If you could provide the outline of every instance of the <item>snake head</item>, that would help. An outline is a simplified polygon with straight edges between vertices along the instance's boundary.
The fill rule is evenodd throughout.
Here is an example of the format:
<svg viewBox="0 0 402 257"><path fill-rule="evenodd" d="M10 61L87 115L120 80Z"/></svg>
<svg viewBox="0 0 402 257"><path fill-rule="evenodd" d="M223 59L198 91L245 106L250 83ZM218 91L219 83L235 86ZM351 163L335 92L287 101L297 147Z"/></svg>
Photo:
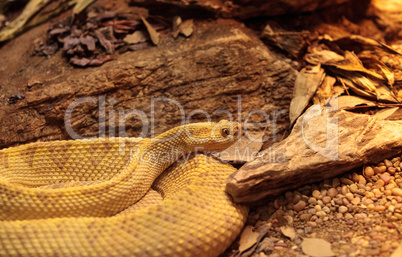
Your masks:
<svg viewBox="0 0 402 257"><path fill-rule="evenodd" d="M186 133L187 143L190 147L192 152L195 148L195 147L202 151L217 151L224 150L232 144L237 141L240 131L240 124L237 122L231 122L226 120L222 120L217 123L213 122L197 123L187 125Z"/></svg>

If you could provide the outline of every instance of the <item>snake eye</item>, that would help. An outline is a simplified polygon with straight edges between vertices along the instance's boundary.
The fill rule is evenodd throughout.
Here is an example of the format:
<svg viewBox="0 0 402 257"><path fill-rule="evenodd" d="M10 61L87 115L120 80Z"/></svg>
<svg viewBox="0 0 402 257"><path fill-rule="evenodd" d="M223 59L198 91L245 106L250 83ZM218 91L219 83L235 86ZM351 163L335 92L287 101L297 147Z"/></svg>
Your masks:
<svg viewBox="0 0 402 257"><path fill-rule="evenodd" d="M223 128L221 131L222 136L225 137L229 135L229 130L227 128Z"/></svg>

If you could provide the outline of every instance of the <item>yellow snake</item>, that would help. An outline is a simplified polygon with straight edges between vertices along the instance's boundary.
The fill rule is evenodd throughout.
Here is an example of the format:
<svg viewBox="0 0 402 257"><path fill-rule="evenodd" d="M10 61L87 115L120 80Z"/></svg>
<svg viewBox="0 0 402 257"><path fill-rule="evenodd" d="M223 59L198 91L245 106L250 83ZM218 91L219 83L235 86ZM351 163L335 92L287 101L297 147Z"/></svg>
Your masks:
<svg viewBox="0 0 402 257"><path fill-rule="evenodd" d="M227 177L236 169L212 157L192 153L202 151L221 151L237 140L239 124L235 122L222 121L218 123L198 123L179 126L164 133L153 139L119 138L104 138L32 143L0 151L0 256L218 256L227 248L240 232L248 215L248 208L231 202L230 198L224 191ZM151 185L164 199L155 205L147 206L146 202L151 202L158 198L150 189Z"/></svg>

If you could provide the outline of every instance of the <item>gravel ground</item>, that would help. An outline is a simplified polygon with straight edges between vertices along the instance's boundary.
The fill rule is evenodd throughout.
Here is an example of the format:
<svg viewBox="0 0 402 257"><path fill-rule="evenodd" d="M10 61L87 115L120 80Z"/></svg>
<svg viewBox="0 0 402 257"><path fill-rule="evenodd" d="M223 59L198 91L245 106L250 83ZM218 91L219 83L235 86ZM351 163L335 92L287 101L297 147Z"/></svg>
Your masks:
<svg viewBox="0 0 402 257"><path fill-rule="evenodd" d="M251 256L307 256L303 243L306 238L314 238L326 240L315 243L318 252L328 241L332 255L341 256L391 256L394 252L395 256L402 256L400 246L402 239L402 167L401 156L389 160L387 159L376 165L366 166L334 178L325 180L318 184L307 185L292 191L288 191L266 205L251 210L248 222L248 226L240 237L240 250L232 250L230 255ZM316 252L317 256L323 253Z"/></svg>

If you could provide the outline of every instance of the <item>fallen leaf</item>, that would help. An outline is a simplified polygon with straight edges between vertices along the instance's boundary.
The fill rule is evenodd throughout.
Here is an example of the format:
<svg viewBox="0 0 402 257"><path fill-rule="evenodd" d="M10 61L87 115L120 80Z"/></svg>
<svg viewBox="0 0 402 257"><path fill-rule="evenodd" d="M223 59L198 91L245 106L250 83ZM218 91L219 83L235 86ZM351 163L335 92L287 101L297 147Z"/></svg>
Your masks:
<svg viewBox="0 0 402 257"><path fill-rule="evenodd" d="M73 9L73 14L78 14L82 12L85 8L95 1L97 0L74 0L76 3Z"/></svg>
<svg viewBox="0 0 402 257"><path fill-rule="evenodd" d="M87 59L89 58L84 58L72 57L69 62L74 65L82 67L88 66L88 64L89 64L91 60Z"/></svg>
<svg viewBox="0 0 402 257"><path fill-rule="evenodd" d="M188 37L192 34L193 30L193 20L191 19L189 20L187 20L181 23L179 27L180 33L187 37Z"/></svg>
<svg viewBox="0 0 402 257"><path fill-rule="evenodd" d="M291 226L281 226L280 229L283 235L289 238L293 241L295 239L296 233L293 227Z"/></svg>
<svg viewBox="0 0 402 257"><path fill-rule="evenodd" d="M149 40L149 36L144 31L138 30L133 33L126 36L123 40L128 43L131 44L135 44L144 42L148 40Z"/></svg>
<svg viewBox="0 0 402 257"><path fill-rule="evenodd" d="M50 0L30 0L24 8L21 14L15 19L9 23L7 27L3 28L0 32L0 42L2 42L10 39L14 37L19 33L23 31L27 22L38 12L52 1Z"/></svg>
<svg viewBox="0 0 402 257"><path fill-rule="evenodd" d="M336 82L336 78L335 78L331 76L327 75L324 79L322 83L318 88L313 98L313 103L315 104L319 104L323 106L327 101L334 93L334 92L333 88Z"/></svg>
<svg viewBox="0 0 402 257"><path fill-rule="evenodd" d="M264 237L261 242L258 243L258 246L256 252L260 252L260 257L262 252L264 255L262 256L266 256L265 254L270 254L274 249L274 242L272 238Z"/></svg>
<svg viewBox="0 0 402 257"><path fill-rule="evenodd" d="M384 119L384 120L393 115L399 108L400 107L396 107L392 108L389 108L383 109L377 112L374 116L378 118L379 119Z"/></svg>
<svg viewBox="0 0 402 257"><path fill-rule="evenodd" d="M364 50L373 50L376 48L380 49L388 53L394 54L401 55L401 54L393 49L389 46L380 42L367 38L357 35L352 35L352 36L341 38L334 41L333 42L338 45L342 47L343 49L347 49L350 51L355 51L353 52L358 53Z"/></svg>
<svg viewBox="0 0 402 257"><path fill-rule="evenodd" d="M90 51L94 51L96 47L95 44L95 40L92 36L88 35L84 36L82 35L80 38L80 43L86 46L89 52Z"/></svg>
<svg viewBox="0 0 402 257"><path fill-rule="evenodd" d="M108 56L98 57L97 58L90 61L88 65L89 66L99 66L108 61L112 60L112 57L110 55L106 55Z"/></svg>
<svg viewBox="0 0 402 257"><path fill-rule="evenodd" d="M182 21L181 17L177 16L176 15L173 19L173 30L172 28L173 32L172 33L174 38L178 38L176 37L178 36L180 32L179 28L181 23L182 23Z"/></svg>
<svg viewBox="0 0 402 257"><path fill-rule="evenodd" d="M314 257L320 257L335 256L335 254L331 249L331 244L328 242L322 239L314 238L305 238L301 244L302 250L304 254Z"/></svg>
<svg viewBox="0 0 402 257"><path fill-rule="evenodd" d="M356 96L342 95L344 96L334 97L330 99L329 103L333 108L342 109L353 109L354 107L364 105L362 106L373 107L378 105L374 102L361 97Z"/></svg>
<svg viewBox="0 0 402 257"><path fill-rule="evenodd" d="M141 16L141 18L146 27L149 34L153 43L156 45L159 43L159 34L146 20L146 19Z"/></svg>
<svg viewBox="0 0 402 257"><path fill-rule="evenodd" d="M114 37L112 25L107 27L98 29L95 32L95 34L98 39L100 43L104 48L105 49L107 54L113 54L115 49L114 45L113 43L117 41L115 37Z"/></svg>
<svg viewBox="0 0 402 257"><path fill-rule="evenodd" d="M309 70L304 68L299 72L296 78L293 94L293 98L290 104L289 113L289 118L292 126L297 118L302 114L304 110L307 106L325 77L324 70L318 65Z"/></svg>
<svg viewBox="0 0 402 257"><path fill-rule="evenodd" d="M253 231L252 226L246 226L243 231L240 237L239 244L239 251L242 252L243 252L251 247L257 243L257 239L259 235L259 233Z"/></svg>

